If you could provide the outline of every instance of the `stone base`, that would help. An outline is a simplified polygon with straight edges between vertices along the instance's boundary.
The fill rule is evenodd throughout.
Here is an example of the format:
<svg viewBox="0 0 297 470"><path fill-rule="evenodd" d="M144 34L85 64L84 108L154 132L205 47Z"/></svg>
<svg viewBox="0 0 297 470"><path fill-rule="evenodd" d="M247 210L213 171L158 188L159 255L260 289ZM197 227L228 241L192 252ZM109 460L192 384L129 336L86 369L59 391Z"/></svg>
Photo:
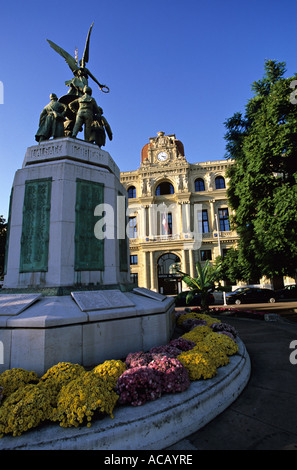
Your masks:
<svg viewBox="0 0 297 470"><path fill-rule="evenodd" d="M0 308L0 341L3 351L3 359L0 365L0 373L7 369L16 368L22 368L35 371L40 377L51 367L59 362L69 362L78 363L86 367L91 367L110 359L123 359L130 351L147 350L155 346L166 344L170 339L173 332L175 319L173 299L151 292L151 296L157 295L155 299L148 296L146 291L121 292L118 288L104 291L89 291L87 297L83 291L61 296L37 296L33 304L29 297L27 309L21 302L21 310L19 314L16 308L6 311ZM18 294L10 294L11 302L16 304ZM5 308L7 308L7 295L5 295Z"/></svg>
<svg viewBox="0 0 297 470"><path fill-rule="evenodd" d="M19 289L31 287L52 288L77 284L103 286L130 283L129 262L129 244L126 235L126 225L127 221L125 217L126 191L120 182L120 171L108 153L89 143L70 138L61 138L43 142L39 145L28 147L23 166L15 174L10 202L8 240L6 258L6 270L3 287L7 289ZM108 212L108 216L103 216L104 211Z"/></svg>

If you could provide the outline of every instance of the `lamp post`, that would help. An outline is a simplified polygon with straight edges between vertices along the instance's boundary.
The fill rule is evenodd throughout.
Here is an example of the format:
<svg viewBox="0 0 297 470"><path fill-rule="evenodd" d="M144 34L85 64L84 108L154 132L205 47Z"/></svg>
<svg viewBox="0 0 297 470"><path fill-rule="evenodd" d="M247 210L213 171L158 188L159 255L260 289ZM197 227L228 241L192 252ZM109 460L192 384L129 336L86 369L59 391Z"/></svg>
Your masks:
<svg viewBox="0 0 297 470"><path fill-rule="evenodd" d="M216 213L215 215L216 225L218 241L219 254L221 257L221 252L220 237L218 223L218 218ZM223 295L224 305L227 305L226 300L226 295L225 291L223 291Z"/></svg>
<svg viewBox="0 0 297 470"><path fill-rule="evenodd" d="M221 257L221 251L220 238L218 226L218 221L217 214L215 214L216 226L217 232L218 242L219 254Z"/></svg>

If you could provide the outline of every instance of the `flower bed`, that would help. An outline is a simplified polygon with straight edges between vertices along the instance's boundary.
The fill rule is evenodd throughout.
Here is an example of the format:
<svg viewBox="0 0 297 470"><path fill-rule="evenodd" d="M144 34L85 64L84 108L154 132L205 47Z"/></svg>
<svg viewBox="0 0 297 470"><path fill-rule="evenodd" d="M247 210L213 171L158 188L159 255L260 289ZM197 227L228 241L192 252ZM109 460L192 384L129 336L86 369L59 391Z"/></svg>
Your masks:
<svg viewBox="0 0 297 470"><path fill-rule="evenodd" d="M113 418L114 409L118 406L126 405L139 406L149 401L155 400L167 393L181 393L187 389L192 381L208 379L216 375L217 369L229 363L229 356L237 353L236 332L232 327L211 316L200 313L195 309L178 316L177 323L181 328L186 321L185 333L178 338L172 340L166 345L155 347L148 351L131 352L124 360L108 360L88 371L80 365L63 362L53 366L40 378L33 372L20 369L12 369L0 374L0 388L3 398L0 404L0 436L7 434L17 436L45 422L57 422L63 427L68 427L84 425L90 426L93 419L108 415Z"/></svg>
<svg viewBox="0 0 297 470"><path fill-rule="evenodd" d="M210 314L225 314L229 316L248 318L262 320L264 320L265 311L244 309L229 307L211 307L210 310Z"/></svg>

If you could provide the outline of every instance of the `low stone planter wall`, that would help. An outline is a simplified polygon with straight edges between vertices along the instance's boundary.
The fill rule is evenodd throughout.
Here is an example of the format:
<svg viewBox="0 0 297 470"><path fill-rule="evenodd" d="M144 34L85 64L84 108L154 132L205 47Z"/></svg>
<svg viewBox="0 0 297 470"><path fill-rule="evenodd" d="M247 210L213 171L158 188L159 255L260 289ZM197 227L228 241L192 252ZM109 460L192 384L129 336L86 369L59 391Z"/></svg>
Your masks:
<svg viewBox="0 0 297 470"><path fill-rule="evenodd" d="M67 428L61 428L56 423L39 427L19 437L12 437L6 436L0 440L0 450L160 450L170 446L206 425L235 401L245 387L249 379L251 371L250 358L242 341L238 337L239 353L230 357L230 363L223 367L218 368L216 376L211 379L192 382L190 386L185 392L165 395L159 399L139 407L125 406L114 409L114 420L109 417L93 422L91 427Z"/></svg>

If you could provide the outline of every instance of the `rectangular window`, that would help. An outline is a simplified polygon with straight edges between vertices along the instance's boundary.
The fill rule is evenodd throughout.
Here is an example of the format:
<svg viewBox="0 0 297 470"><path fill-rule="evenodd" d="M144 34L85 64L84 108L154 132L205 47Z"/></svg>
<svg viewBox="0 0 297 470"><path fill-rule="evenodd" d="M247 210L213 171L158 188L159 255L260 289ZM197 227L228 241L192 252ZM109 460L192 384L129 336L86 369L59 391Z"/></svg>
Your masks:
<svg viewBox="0 0 297 470"><path fill-rule="evenodd" d="M222 251L222 257L224 258L227 254L229 250L228 248L223 248Z"/></svg>
<svg viewBox="0 0 297 470"><path fill-rule="evenodd" d="M131 282L137 285L138 285L138 273L131 273L130 276Z"/></svg>
<svg viewBox="0 0 297 470"><path fill-rule="evenodd" d="M212 258L211 250L200 250L200 253L201 261L205 261L213 259Z"/></svg>
<svg viewBox="0 0 297 470"><path fill-rule="evenodd" d="M130 255L130 265L137 265L138 263L138 255Z"/></svg>
<svg viewBox="0 0 297 470"><path fill-rule="evenodd" d="M134 216L129 218L129 239L136 239L137 237L137 220L136 216Z"/></svg>
<svg viewBox="0 0 297 470"><path fill-rule="evenodd" d="M161 229L161 235L172 235L172 214L170 211L167 215L165 212L162 214Z"/></svg>
<svg viewBox="0 0 297 470"><path fill-rule="evenodd" d="M198 211L198 225L199 233L209 233L209 228L208 215L208 211L205 209L201 210L203 211Z"/></svg>
<svg viewBox="0 0 297 470"><path fill-rule="evenodd" d="M218 209L219 217L219 230L222 231L230 231L229 216L228 212L228 208Z"/></svg>

